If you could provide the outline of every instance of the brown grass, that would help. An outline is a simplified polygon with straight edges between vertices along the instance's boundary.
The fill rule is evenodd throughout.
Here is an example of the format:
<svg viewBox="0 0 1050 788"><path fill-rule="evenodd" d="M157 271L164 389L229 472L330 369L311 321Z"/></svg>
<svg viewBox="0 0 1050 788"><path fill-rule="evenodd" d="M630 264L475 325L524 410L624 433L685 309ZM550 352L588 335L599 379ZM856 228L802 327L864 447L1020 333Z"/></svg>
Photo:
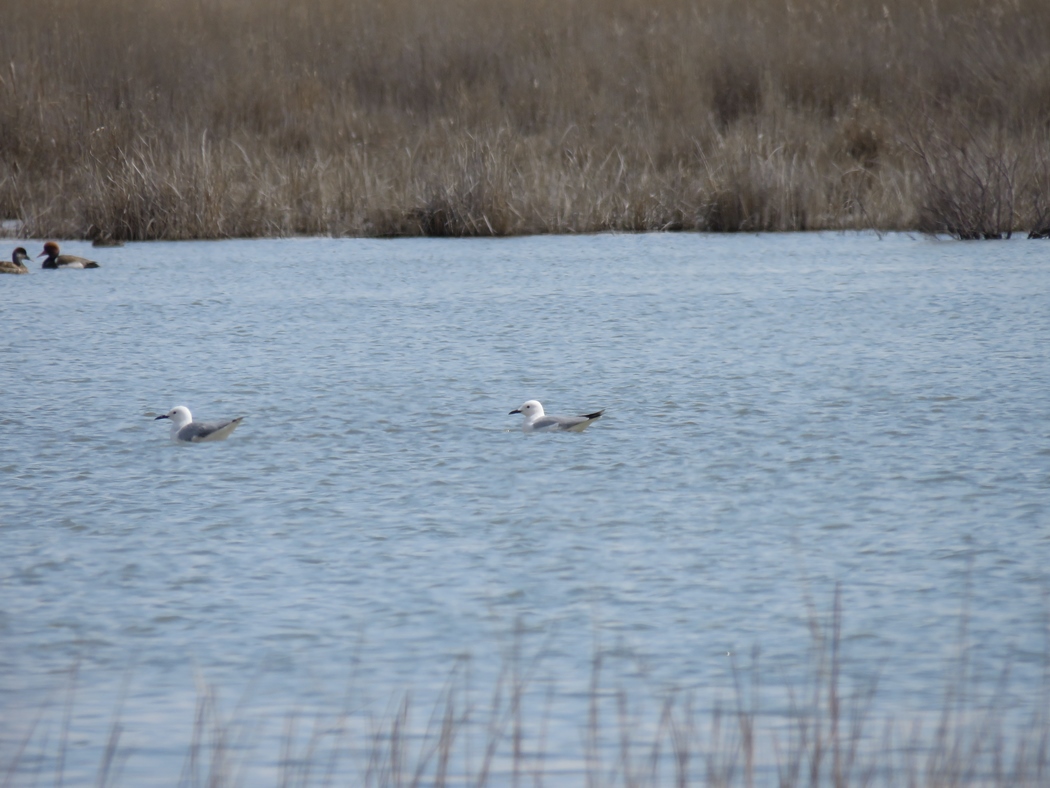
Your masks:
<svg viewBox="0 0 1050 788"><path fill-rule="evenodd" d="M0 0L0 218L19 218L25 235L136 240L308 234L363 235L493 235L605 231L693 230L914 229L976 238L1047 229L1050 134L1050 5L1042 0L755 0L384 0Z"/></svg>

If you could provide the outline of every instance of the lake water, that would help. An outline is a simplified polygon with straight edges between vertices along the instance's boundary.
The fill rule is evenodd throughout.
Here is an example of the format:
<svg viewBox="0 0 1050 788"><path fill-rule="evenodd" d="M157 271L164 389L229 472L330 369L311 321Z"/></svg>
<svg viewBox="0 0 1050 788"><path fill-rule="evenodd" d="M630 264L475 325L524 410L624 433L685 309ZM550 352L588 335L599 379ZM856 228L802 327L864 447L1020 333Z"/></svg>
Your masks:
<svg viewBox="0 0 1050 788"><path fill-rule="evenodd" d="M773 717L813 664L813 621L826 621L841 583L843 671L858 683L880 677L871 714L901 720L936 718L962 654L968 676L1001 700L1004 718L1022 721L1036 708L1045 669L1050 555L1050 245L1026 241L960 243L897 235L665 235L489 240L280 240L135 244L107 250L67 241L62 250L100 260L100 270L0 277L0 590L0 768L17 784L95 784L117 721L120 785L192 785L196 709L212 695L231 736L229 755L246 785L273 784L311 756L301 749L318 719L369 731L390 723L407 693L417 735L450 683L484 713L501 671L520 662L539 698L524 714L531 745L546 751L551 784L578 784L596 656L601 656L600 684L657 707L638 716L644 730L668 693L689 693L702 710L734 698L734 669L749 671L756 650ZM154 417L180 403L200 418L247 417L227 442L179 447ZM607 412L583 434L523 435L515 407L535 397L552 413ZM334 772L360 775L351 757Z"/></svg>

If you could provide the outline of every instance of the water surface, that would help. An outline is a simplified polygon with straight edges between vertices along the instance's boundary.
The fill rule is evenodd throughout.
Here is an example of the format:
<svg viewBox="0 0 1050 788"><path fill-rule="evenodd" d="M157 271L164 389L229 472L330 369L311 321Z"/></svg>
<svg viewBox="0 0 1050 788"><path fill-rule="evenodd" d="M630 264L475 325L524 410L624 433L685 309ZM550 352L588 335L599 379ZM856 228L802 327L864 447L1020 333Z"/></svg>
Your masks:
<svg viewBox="0 0 1050 788"><path fill-rule="evenodd" d="M462 660L484 696L512 651L539 657L535 676L555 687L549 750L573 762L595 654L604 653L610 674L656 694L676 688L707 697L732 695L732 665L760 647L769 685L791 684L810 659L812 616L825 613L840 582L848 671L859 677L880 675L878 711L903 719L941 709L949 667L962 650L988 676L1009 668L1005 706L1025 714L1046 663L1046 572L1050 550L1050 254L1037 242L954 243L903 236L797 234L748 236L666 235L391 241L318 239L136 244L97 251L68 241L63 250L99 259L101 270L1 277L0 564L0 737L6 765L26 736L53 756L73 665L77 669L65 782L94 782L112 721L121 719L127 785L173 785L184 767L201 686L216 687L229 709L239 701L274 724L257 738L280 737L284 714L384 714L410 689L426 708ZM155 417L180 403L200 418L247 417L225 443L176 447ZM580 435L523 435L512 409L535 397L554 413L607 412ZM266 746L250 757L252 772L273 782L282 754Z"/></svg>

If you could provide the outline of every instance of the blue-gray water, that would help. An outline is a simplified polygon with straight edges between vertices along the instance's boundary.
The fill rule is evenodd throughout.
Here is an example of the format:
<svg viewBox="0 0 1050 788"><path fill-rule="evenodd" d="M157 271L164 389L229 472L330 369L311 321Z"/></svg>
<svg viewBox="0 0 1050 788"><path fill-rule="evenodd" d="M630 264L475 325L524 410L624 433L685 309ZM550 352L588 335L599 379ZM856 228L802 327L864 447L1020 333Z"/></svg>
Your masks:
<svg viewBox="0 0 1050 788"><path fill-rule="evenodd" d="M62 250L99 259L101 270L0 277L0 592L0 771L28 740L18 768L50 785L59 756L66 784L94 783L114 720L119 718L125 784L173 785L184 775L201 687L216 688L225 716L265 720L244 770L255 780L277 782L288 715L389 718L410 690L422 724L459 658L470 656L470 680L484 706L510 651L537 658L536 680L553 687L547 748L570 764L581 742L594 657L634 692L694 691L699 699L733 697L732 672L759 646L767 687L796 685L812 658L810 621L828 614L836 582L842 584L843 656L854 677L880 676L875 711L904 721L938 711L958 654L966 652L974 673L996 677L1005 669L1005 707L1024 717L1046 664L1047 567L1050 563L1050 247L1038 242L955 243L902 236L800 234L748 236L661 235L495 240L282 240L138 244L102 250L67 241ZM224 443L176 446L155 417L180 403L204 419L245 415L244 424ZM531 397L564 415L607 409L604 417L582 435L523 435L512 410Z"/></svg>

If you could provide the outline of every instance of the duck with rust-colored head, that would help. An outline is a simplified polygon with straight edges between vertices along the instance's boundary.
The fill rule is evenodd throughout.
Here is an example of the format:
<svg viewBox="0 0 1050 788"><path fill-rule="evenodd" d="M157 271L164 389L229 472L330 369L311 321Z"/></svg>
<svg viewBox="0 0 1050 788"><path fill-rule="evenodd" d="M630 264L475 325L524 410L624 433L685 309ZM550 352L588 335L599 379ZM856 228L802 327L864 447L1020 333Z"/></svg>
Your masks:
<svg viewBox="0 0 1050 788"><path fill-rule="evenodd" d="M50 241L44 244L44 251L37 257L48 255L42 266L43 269L77 269L100 268L99 264L93 261L81 257L70 255L64 255L59 253L59 245L54 242Z"/></svg>
<svg viewBox="0 0 1050 788"><path fill-rule="evenodd" d="M26 274L30 271L24 262L28 257L27 250L21 246L13 250L11 261L0 261L0 273L15 274Z"/></svg>

